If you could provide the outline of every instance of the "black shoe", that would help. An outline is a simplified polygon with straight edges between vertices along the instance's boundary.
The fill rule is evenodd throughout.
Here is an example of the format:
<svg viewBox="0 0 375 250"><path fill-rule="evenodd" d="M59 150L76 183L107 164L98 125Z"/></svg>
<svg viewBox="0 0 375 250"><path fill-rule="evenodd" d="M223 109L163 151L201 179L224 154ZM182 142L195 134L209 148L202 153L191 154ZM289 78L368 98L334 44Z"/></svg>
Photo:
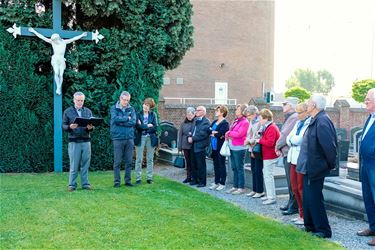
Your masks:
<svg viewBox="0 0 375 250"><path fill-rule="evenodd" d="M136 183L137 184L141 184L142 181L141 180L137 180Z"/></svg>
<svg viewBox="0 0 375 250"><path fill-rule="evenodd" d="M116 185L115 183L113 187L116 188L120 188L120 184L116 183Z"/></svg>
<svg viewBox="0 0 375 250"><path fill-rule="evenodd" d="M187 183L191 182L191 178L187 178L181 183Z"/></svg>
<svg viewBox="0 0 375 250"><path fill-rule="evenodd" d="M194 185L197 185L198 183L194 181L192 181L188 184L192 186Z"/></svg>
<svg viewBox="0 0 375 250"><path fill-rule="evenodd" d="M284 211L282 211L282 215L292 215L298 213L298 210L296 209L288 209Z"/></svg>
<svg viewBox="0 0 375 250"><path fill-rule="evenodd" d="M125 183L125 186L128 186L133 187L134 185L130 183Z"/></svg>
<svg viewBox="0 0 375 250"><path fill-rule="evenodd" d="M82 189L90 191L94 190L93 189L91 185L87 185L89 186L82 187Z"/></svg>
<svg viewBox="0 0 375 250"><path fill-rule="evenodd" d="M324 234L325 233L320 232L316 232L314 233L313 234L313 235L319 238L330 238L332 237Z"/></svg>
<svg viewBox="0 0 375 250"><path fill-rule="evenodd" d="M148 185L149 184L152 184L154 182L151 180L147 180Z"/></svg>
<svg viewBox="0 0 375 250"><path fill-rule="evenodd" d="M199 184L196 186L200 188L201 187L205 187L207 185L203 184Z"/></svg>
<svg viewBox="0 0 375 250"><path fill-rule="evenodd" d="M288 210L288 205L284 205L286 206L282 206L281 205L280 210L284 211Z"/></svg>

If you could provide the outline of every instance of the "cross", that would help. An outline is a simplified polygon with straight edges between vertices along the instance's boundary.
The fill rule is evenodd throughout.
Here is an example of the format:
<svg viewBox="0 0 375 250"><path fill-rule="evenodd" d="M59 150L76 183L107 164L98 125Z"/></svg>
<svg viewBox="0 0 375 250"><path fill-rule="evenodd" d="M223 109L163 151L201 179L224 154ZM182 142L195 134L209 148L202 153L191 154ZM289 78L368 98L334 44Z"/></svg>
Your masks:
<svg viewBox="0 0 375 250"><path fill-rule="evenodd" d="M82 40L95 40L96 43L100 40L104 38L98 31L94 32L87 32L87 36L82 37L82 31L68 31L62 29L61 20L61 0L53 0L53 29L38 28L34 29L38 33L44 37L50 37L54 34L58 34L62 39L70 39L70 41L79 36ZM62 95L56 93L57 87L56 79L54 76L54 144L54 172L62 172ZM17 27L15 23L12 27L7 29L8 32L13 34L16 39L17 35L24 36L35 36L35 34L29 31L30 27ZM41 38L46 41L50 39L45 39ZM61 75L62 78L62 72Z"/></svg>

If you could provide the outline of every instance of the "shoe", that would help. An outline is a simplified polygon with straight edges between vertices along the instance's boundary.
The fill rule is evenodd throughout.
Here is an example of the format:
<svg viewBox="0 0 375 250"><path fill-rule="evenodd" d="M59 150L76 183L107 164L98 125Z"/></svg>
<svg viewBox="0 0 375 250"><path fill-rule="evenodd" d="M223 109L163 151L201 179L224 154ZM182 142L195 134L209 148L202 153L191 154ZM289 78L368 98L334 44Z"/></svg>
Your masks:
<svg viewBox="0 0 375 250"><path fill-rule="evenodd" d="M269 197L265 196L259 199L262 201L265 201L269 199L267 198Z"/></svg>
<svg viewBox="0 0 375 250"><path fill-rule="evenodd" d="M264 196L265 195L264 191L263 193L256 193L256 194L251 197L253 198L260 198Z"/></svg>
<svg viewBox="0 0 375 250"><path fill-rule="evenodd" d="M192 186L194 185L197 185L198 183L194 181L192 181L188 184Z"/></svg>
<svg viewBox="0 0 375 250"><path fill-rule="evenodd" d="M222 185L220 183L216 189L216 191L223 191L221 190L225 189L225 185Z"/></svg>
<svg viewBox="0 0 375 250"><path fill-rule="evenodd" d="M372 240L370 240L367 244L371 246L375 246L375 237L373 237Z"/></svg>
<svg viewBox="0 0 375 250"><path fill-rule="evenodd" d="M237 190L237 188L233 187L232 188L226 191L225 193L229 194Z"/></svg>
<svg viewBox="0 0 375 250"><path fill-rule="evenodd" d="M118 183L116 183L116 185L115 183L113 187L116 188L120 188L120 184Z"/></svg>
<svg viewBox="0 0 375 250"><path fill-rule="evenodd" d="M134 185L130 183L125 183L125 186L133 187Z"/></svg>
<svg viewBox="0 0 375 250"><path fill-rule="evenodd" d="M368 228L367 229L361 230L357 232L357 235L360 236L375 236L375 232Z"/></svg>
<svg viewBox="0 0 375 250"><path fill-rule="evenodd" d="M274 199L268 199L262 202L263 205L269 205L277 203L276 202L276 200Z"/></svg>
<svg viewBox="0 0 375 250"><path fill-rule="evenodd" d="M293 222L298 221L296 220L300 219L300 217L295 217L297 218L293 218L289 221Z"/></svg>
<svg viewBox="0 0 375 250"><path fill-rule="evenodd" d="M198 188L203 187L207 186L206 185L201 183L202 184L198 184L197 186Z"/></svg>
<svg viewBox="0 0 375 250"><path fill-rule="evenodd" d="M94 190L93 189L91 186L91 185L83 187L82 188L82 189L90 191Z"/></svg>
<svg viewBox="0 0 375 250"><path fill-rule="evenodd" d="M255 195L257 193L253 191L249 192L251 193L246 194L246 196L251 197Z"/></svg>
<svg viewBox="0 0 375 250"><path fill-rule="evenodd" d="M239 188L231 193L234 195L238 195L243 193L246 191L242 188Z"/></svg>
<svg viewBox="0 0 375 250"><path fill-rule="evenodd" d="M303 218L299 218L293 223L296 225L304 225L304 219Z"/></svg>
<svg viewBox="0 0 375 250"><path fill-rule="evenodd" d="M181 182L183 183L187 183L191 182L191 178L187 178L183 181Z"/></svg>
<svg viewBox="0 0 375 250"><path fill-rule="evenodd" d="M74 192L76 189L72 187L68 187L67 191L70 192Z"/></svg>
<svg viewBox="0 0 375 250"><path fill-rule="evenodd" d="M212 183L210 187L208 188L212 190L213 190L217 188L219 185L215 183Z"/></svg>
<svg viewBox="0 0 375 250"><path fill-rule="evenodd" d="M298 213L298 210L296 209L287 209L289 210L282 211L282 215L292 215Z"/></svg>
<svg viewBox="0 0 375 250"><path fill-rule="evenodd" d="M313 233L313 235L319 238L331 238L331 236L328 236L321 232L317 232Z"/></svg>
<svg viewBox="0 0 375 250"><path fill-rule="evenodd" d="M288 210L288 205L284 205L286 206L282 206L281 205L280 210L284 211Z"/></svg>
<svg viewBox="0 0 375 250"><path fill-rule="evenodd" d="M148 184L152 184L154 182L152 180L148 180L146 181Z"/></svg>

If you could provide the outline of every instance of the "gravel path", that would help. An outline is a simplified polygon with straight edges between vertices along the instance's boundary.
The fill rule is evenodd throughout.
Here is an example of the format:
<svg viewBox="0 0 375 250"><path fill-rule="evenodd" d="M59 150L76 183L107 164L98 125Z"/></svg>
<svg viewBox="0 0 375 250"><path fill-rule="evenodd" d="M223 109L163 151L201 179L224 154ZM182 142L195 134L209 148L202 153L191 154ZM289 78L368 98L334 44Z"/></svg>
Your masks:
<svg viewBox="0 0 375 250"><path fill-rule="evenodd" d="M244 195L235 195L227 194L222 191L211 191L208 187L198 188L195 186L191 187L237 205L242 209L246 211L251 212L271 218L286 224L295 225L289 220L295 217L295 215L289 216L283 216L279 208L280 206L285 204L288 197L285 195L278 195L276 204L267 206L263 205L259 199L250 198ZM330 240L338 243L348 249L370 249L375 250L375 247L371 247L366 243L372 238L368 237L360 237L356 235L356 231L368 227L367 222L350 218L345 218L328 211L329 221L333 234ZM157 164L155 167L155 172L156 174L181 182L185 176L185 169L179 169L172 166ZM209 176L207 180L208 186L213 182L213 177Z"/></svg>

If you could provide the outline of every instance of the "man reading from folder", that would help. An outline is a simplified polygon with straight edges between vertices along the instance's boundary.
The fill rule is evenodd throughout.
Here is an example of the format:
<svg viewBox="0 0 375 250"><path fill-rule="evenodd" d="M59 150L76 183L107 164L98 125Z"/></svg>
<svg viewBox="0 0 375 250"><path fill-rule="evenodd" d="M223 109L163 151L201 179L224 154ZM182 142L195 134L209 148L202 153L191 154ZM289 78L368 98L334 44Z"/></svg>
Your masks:
<svg viewBox="0 0 375 250"><path fill-rule="evenodd" d="M75 191L77 187L77 183L76 181L78 174L79 167L81 170L81 184L83 189L91 190L92 189L88 179L88 170L90 165L91 157L91 153L90 132L92 132L94 128L92 124L89 124L84 127L79 126L77 123L74 123L76 117L88 118L92 117L92 111L85 107L83 107L85 96L82 92L76 92L73 99L74 107L70 107L65 110L63 116L63 130L69 133L68 139L69 138L68 150L70 162L69 181L68 191L71 192Z"/></svg>

